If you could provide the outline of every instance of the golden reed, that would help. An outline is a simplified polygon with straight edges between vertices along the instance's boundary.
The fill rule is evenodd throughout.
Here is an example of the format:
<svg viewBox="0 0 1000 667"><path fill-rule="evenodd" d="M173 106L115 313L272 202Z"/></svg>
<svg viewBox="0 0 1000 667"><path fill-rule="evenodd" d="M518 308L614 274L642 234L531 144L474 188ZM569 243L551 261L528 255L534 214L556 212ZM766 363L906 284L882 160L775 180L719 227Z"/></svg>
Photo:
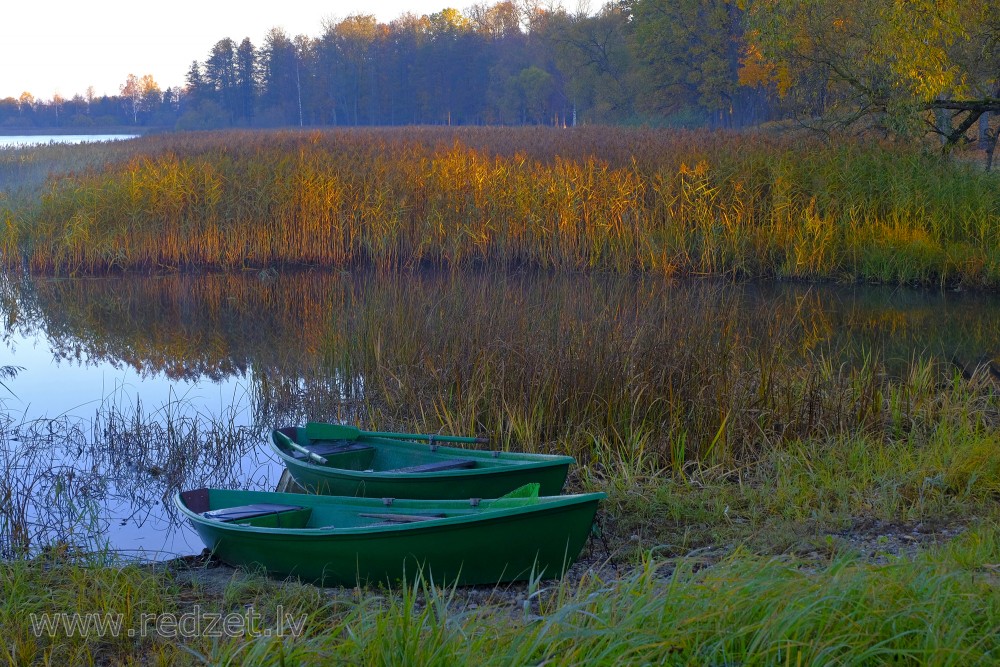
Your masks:
<svg viewBox="0 0 1000 667"><path fill-rule="evenodd" d="M562 130L539 128L411 128L338 131L181 134L142 139L133 155L49 179L31 204L0 203L0 252L6 265L43 273L97 272L118 269L153 271L198 267L235 268L304 265L339 267L365 265L385 270L424 265L436 267L477 266L652 272L670 275L715 274L996 286L1000 280L1000 195L996 176L916 150L845 141L835 145L750 134L608 128Z"/></svg>

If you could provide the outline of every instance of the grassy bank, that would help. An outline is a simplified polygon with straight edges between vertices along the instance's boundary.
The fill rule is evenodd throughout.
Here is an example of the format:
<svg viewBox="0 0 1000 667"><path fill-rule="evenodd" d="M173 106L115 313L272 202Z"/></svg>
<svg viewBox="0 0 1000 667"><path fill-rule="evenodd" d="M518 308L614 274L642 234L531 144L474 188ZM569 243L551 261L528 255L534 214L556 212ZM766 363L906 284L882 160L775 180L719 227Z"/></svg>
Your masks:
<svg viewBox="0 0 1000 667"><path fill-rule="evenodd" d="M980 665L995 664L1000 646L997 563L1000 559L1000 540L994 520L975 524L953 541L933 546L914 556L891 556L877 563L865 554L832 546L818 555L760 555L740 546L715 559L692 553L675 557L654 550L613 576L610 569L579 571L562 583L540 582L503 589L442 589L421 585L389 589L322 589L221 569L156 569L143 565L102 566L49 557L0 565L0 585L6 593L0 602L0 658L11 664L119 664L306 665L310 664L517 665L693 664L798 665ZM43 614L98 614L105 619L121 619L119 634L71 634L63 625L48 634L37 625ZM230 631L213 636L205 630L213 615L228 619Z"/></svg>
<svg viewBox="0 0 1000 667"><path fill-rule="evenodd" d="M409 266L528 266L569 270L643 271L671 275L714 274L872 280L893 283L954 283L990 287L1000 284L999 190L996 176L907 149L772 139L753 135L592 128L567 131L538 129L390 130L296 133L232 133L149 137L130 144L137 153L131 160L107 160L104 167L52 178L32 201L1 210L0 250L6 263L39 272L76 273L116 268L154 270L212 266L230 268L300 264L345 267L365 264L387 269Z"/></svg>

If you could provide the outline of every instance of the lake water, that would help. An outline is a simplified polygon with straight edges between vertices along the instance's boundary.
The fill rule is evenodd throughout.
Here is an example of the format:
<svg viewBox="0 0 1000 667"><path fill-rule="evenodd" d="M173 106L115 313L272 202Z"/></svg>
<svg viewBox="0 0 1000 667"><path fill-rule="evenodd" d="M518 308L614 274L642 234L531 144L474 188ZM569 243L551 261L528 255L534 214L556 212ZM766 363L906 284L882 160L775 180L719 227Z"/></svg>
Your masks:
<svg viewBox="0 0 1000 667"><path fill-rule="evenodd" d="M89 548L105 545L124 554L156 559L200 552L203 545L189 528L178 523L169 499L175 489L211 486L274 489L283 470L266 445L270 429L312 419L362 421L369 406L420 399L420 386L443 381L466 387L478 352L507 355L504 368L514 382L553 360L558 373L571 376L566 403L580 400L585 386L615 381L615 350L639 348L654 351L629 358L631 378L644 372L641 363L699 364L700 350L739 350L746 363L781 357L788 368L821 356L835 365L861 363L875 355L889 372L904 373L915 358L931 355L964 370L1000 362L1000 310L996 296L887 288L665 281L654 278L533 275L417 274L390 279L364 274L308 272L282 275L260 274L29 280L0 275L0 408L0 466L13 501L1 510L0 555L11 548L11 525L26 524L33 547L59 538ZM371 368L385 369L382 377L370 378ZM713 369L711 358L698 368Z"/></svg>
<svg viewBox="0 0 1000 667"><path fill-rule="evenodd" d="M22 147L51 144L74 144L113 141L130 139L139 136L134 134L59 134L55 135L0 135L0 148Z"/></svg>

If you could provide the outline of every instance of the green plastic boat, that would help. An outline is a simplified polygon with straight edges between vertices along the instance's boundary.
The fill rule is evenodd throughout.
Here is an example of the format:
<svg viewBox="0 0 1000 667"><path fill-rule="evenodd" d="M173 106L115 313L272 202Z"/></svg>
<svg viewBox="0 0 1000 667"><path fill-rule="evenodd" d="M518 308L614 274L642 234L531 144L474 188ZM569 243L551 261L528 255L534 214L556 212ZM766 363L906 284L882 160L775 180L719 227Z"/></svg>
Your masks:
<svg viewBox="0 0 1000 667"><path fill-rule="evenodd" d="M496 498L527 483L539 483L543 497L561 493L570 465L576 460L569 456L504 452L446 446L438 442L483 442L477 439L441 436L423 436L412 434L372 434L342 425L310 423L303 427L282 428L272 432L272 446L296 482L307 491L324 495L427 499ZM404 438L421 438L430 442L418 442Z"/></svg>
<svg viewBox="0 0 1000 667"><path fill-rule="evenodd" d="M534 578L559 578L577 558L589 535L602 493L541 497L520 490L508 497L490 500L412 500L360 498L230 490L200 489L176 493L173 501L193 525L206 545L223 561L235 566L262 567L271 575L297 578L326 585L352 586L413 580L417 575L443 585L490 585Z"/></svg>

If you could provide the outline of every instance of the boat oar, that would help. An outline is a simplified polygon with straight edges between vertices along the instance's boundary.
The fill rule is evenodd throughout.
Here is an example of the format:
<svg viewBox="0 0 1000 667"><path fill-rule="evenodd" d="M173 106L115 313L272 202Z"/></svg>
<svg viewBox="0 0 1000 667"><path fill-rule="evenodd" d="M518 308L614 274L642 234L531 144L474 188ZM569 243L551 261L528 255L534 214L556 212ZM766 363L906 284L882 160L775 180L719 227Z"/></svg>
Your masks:
<svg viewBox="0 0 1000 667"><path fill-rule="evenodd" d="M305 455L312 460L322 465L327 464L327 459L309 450L295 442L285 434L275 430L276 437L286 446Z"/></svg>
<svg viewBox="0 0 1000 667"><path fill-rule="evenodd" d="M306 436L311 440L356 440L368 438L382 438L411 440L435 442L445 442L479 444L489 444L488 438L436 435L429 435L387 432L373 432L363 431L353 426L314 422L309 422L306 426Z"/></svg>

